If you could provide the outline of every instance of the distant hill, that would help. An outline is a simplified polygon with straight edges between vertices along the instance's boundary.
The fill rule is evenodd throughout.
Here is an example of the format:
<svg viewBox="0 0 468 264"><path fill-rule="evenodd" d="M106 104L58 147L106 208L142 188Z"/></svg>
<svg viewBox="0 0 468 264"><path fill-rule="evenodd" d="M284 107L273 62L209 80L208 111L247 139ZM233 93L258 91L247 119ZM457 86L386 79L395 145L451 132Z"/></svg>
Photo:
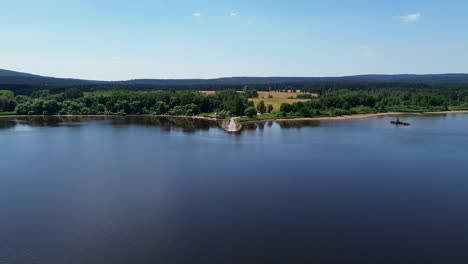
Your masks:
<svg viewBox="0 0 468 264"><path fill-rule="evenodd" d="M272 84L295 83L339 82L383 82L406 83L425 83L423 84L459 83L468 84L468 74L441 74L419 75L410 74L398 75L362 75L338 77L235 77L211 79L139 79L124 81L116 81L112 82L62 78L56 78L37 75L0 69L0 85L24 85L37 87L58 86L72 86L95 85L116 85L133 86L140 85L163 86L180 86L203 85L261 85Z"/></svg>
<svg viewBox="0 0 468 264"><path fill-rule="evenodd" d="M414 83L425 83L429 84L438 83L468 83L468 74L446 74L424 75L413 75L409 74L407 75L362 75L338 77L235 77L212 79L143 79L115 82L119 84L142 85L223 85L270 84L293 83L334 82L391 82Z"/></svg>
<svg viewBox="0 0 468 264"><path fill-rule="evenodd" d="M48 86L66 86L85 85L105 83L105 82L85 80L76 79L60 78L49 77L19 72L0 69L0 85L23 85L43 87Z"/></svg>
<svg viewBox="0 0 468 264"><path fill-rule="evenodd" d="M32 74L19 72L7 70L0 69L0 77L39 77L38 75L34 75Z"/></svg>

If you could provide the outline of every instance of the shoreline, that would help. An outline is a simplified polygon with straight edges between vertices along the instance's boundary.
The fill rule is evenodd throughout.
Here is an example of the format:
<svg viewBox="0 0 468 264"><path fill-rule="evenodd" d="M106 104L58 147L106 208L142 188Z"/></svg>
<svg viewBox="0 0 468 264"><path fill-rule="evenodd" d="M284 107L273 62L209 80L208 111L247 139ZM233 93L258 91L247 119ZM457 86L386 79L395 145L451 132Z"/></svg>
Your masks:
<svg viewBox="0 0 468 264"><path fill-rule="evenodd" d="M365 119L376 117L395 116L413 116L436 115L459 114L468 114L468 110L459 110L455 111L427 112L391 112L371 114L361 114L340 116L330 117L313 117L293 118L289 119L285 118L272 119L258 120L254 120L245 122L241 122L242 125L254 124L272 122L281 122L304 121L341 121ZM68 117L87 118L100 117L104 118L109 117L144 117L167 118L190 119L203 120L208 121L219 122L224 120L222 119L216 119L208 117L194 116L181 116L159 115L149 115L146 114L142 115L127 115L123 116L113 115L0 115L0 119L3 118L16 118L39 117L53 117L64 118Z"/></svg>
<svg viewBox="0 0 468 264"><path fill-rule="evenodd" d="M142 114L140 115L121 115L123 116L117 115L0 115L0 118L17 118L38 117L55 117L59 118L70 117L84 118L103 117L124 117L122 118L129 117L153 117L162 118L160 117L168 118L189 119L193 119L211 121L222 121L222 119L216 119L207 117L195 116L182 116L160 115L154 115Z"/></svg>
<svg viewBox="0 0 468 264"><path fill-rule="evenodd" d="M340 116L330 117L312 117L296 118L288 119L282 118L276 119L254 120L252 121L242 122L242 124L254 124L270 122L277 122L300 121L340 121L355 120L371 118L375 117L394 116L414 116L435 115L458 114L468 114L468 110L459 110L455 111L430 112L391 112L371 114L361 114Z"/></svg>

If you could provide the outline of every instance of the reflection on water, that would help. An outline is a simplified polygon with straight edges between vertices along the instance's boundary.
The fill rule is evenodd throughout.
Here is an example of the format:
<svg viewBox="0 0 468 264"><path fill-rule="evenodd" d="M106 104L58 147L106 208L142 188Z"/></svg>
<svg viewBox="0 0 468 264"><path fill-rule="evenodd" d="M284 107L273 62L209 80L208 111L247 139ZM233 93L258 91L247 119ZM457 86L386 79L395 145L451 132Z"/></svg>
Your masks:
<svg viewBox="0 0 468 264"><path fill-rule="evenodd" d="M182 118L162 117L140 116L132 116L130 117L126 117L114 118L108 119L112 125L131 125L152 126L156 126L160 127L164 130L168 131L175 130L181 130L184 132L194 132L198 130L208 130L211 128L220 127L216 122L206 120L190 118Z"/></svg>
<svg viewBox="0 0 468 264"><path fill-rule="evenodd" d="M109 125L120 126L136 125L141 126L155 126L160 127L165 131L180 130L184 132L194 132L198 130L208 130L219 126L216 122L212 121L198 119L188 118L159 117L145 116L126 116L122 117L118 116L94 117L62 116L36 116L32 117L4 118L0 118L0 129L17 129L21 127L63 127L82 126L85 122L98 121L106 121Z"/></svg>
<svg viewBox="0 0 468 264"><path fill-rule="evenodd" d="M321 124L320 123L319 121L283 121L278 123L281 128L296 128L313 127L317 127Z"/></svg>
<svg viewBox="0 0 468 264"><path fill-rule="evenodd" d="M0 130L3 129L7 129L14 128L16 126L16 122L12 120L6 119L4 119L0 118Z"/></svg>
<svg viewBox="0 0 468 264"><path fill-rule="evenodd" d="M319 121L314 121L294 120L289 120L285 121L271 121L259 123L248 123L243 125L244 130L262 130L266 127L272 127L274 123L277 123L280 128L297 128L295 129L308 128L317 127L321 124L320 123Z"/></svg>
<svg viewBox="0 0 468 264"><path fill-rule="evenodd" d="M220 128L219 124L214 121L200 119L186 118L163 117L149 116L116 116L94 117L64 116L33 116L29 117L7 118L0 118L0 129L19 129L29 127L63 127L82 126L85 122L98 121L106 121L109 125L122 126L132 125L143 126L156 126L165 131L175 131L179 130L187 133L194 132L198 130L208 130L211 128ZM290 120L288 121L276 122L281 128L295 128L318 127L321 123L317 121L300 121ZM243 125L243 130L262 130L266 127L272 127L275 122L251 123Z"/></svg>
<svg viewBox="0 0 468 264"><path fill-rule="evenodd" d="M13 129L17 131L29 130L35 127L64 127L83 126L86 122L103 121L108 125L119 126L126 126L130 125L137 126L159 127L162 131L181 131L187 133L192 133L198 131L206 131L212 128L221 129L220 122L201 119L153 116L26 116L24 117L0 118L0 130ZM279 128L286 129L292 129L315 128L321 126L322 121L290 120L284 121L273 121L243 124L243 130L233 134L240 135L243 131L261 131L266 128L270 128L276 124ZM457 115L440 114L442 115L431 115L398 115L404 120L421 120L428 119L437 122L449 118L455 118ZM371 118L371 120L386 120L380 125L388 126L389 121L395 117L387 116L385 117L379 117ZM350 120L346 121L331 121L339 123L353 121ZM360 120L356 120L355 124L359 124Z"/></svg>
<svg viewBox="0 0 468 264"><path fill-rule="evenodd" d="M219 128L218 124L201 120L146 117L33 117L0 119L0 263L73 264L161 263L165 264L196 263L377 263L381 264L446 263L466 263L468 258L468 154L468 115L423 117L413 116L405 118L413 126L399 127L389 124L393 117L333 122L275 122L247 125L243 133L232 136ZM28 128L27 134L16 132Z"/></svg>

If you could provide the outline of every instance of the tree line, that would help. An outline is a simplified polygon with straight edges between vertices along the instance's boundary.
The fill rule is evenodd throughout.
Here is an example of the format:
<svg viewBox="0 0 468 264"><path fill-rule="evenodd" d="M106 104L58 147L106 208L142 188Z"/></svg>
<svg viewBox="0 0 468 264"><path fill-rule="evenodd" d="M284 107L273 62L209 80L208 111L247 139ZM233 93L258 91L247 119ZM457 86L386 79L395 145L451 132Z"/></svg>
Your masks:
<svg viewBox="0 0 468 264"><path fill-rule="evenodd" d="M455 110L468 110L468 89L429 90L423 89L407 91L401 90L391 90L381 89L379 90L360 90L356 91L346 90L342 90L325 92L318 98L314 98L306 102L299 102L291 104L285 103L281 105L279 114L283 117L302 117L325 116L336 116L358 114L366 114L384 112L431 112Z"/></svg>
<svg viewBox="0 0 468 264"><path fill-rule="evenodd" d="M132 91L179 91L183 90L212 91L234 90L239 91L246 89L250 91L271 91L300 90L305 93L315 93L320 94L327 93L331 91L346 90L358 91L361 90L367 91L388 90L413 91L462 90L468 90L468 84L437 84L415 83L374 82L339 82L324 81L320 82L298 82L276 83L234 85L226 84L207 84L185 85L167 85L161 84L157 85L137 84L96 84L72 86L38 86L22 84L1 84L0 89L13 91L16 95L25 95L29 96L33 93L39 90L46 89L53 94L62 93L66 90L75 88L85 92L125 90Z"/></svg>
<svg viewBox="0 0 468 264"><path fill-rule="evenodd" d="M190 116L205 113L218 112L222 115L242 115L249 104L247 96L243 93L239 93L232 90L220 91L214 94L207 95L197 91L107 91L85 92L78 89L68 89L61 93L53 94L46 90L42 90L34 92L30 96L20 95L15 96L11 91L1 91L0 97L0 112L14 111L20 115L116 115L139 114L170 115L181 115Z"/></svg>
<svg viewBox="0 0 468 264"><path fill-rule="evenodd" d="M130 114L177 115L191 116L203 113L217 113L219 118L224 118L230 116L248 116L254 118L258 113L263 114L267 113L271 114L273 107L262 101L255 105L248 99L257 97L258 93L251 87L244 87L240 93L234 90L222 90L212 94L204 94L198 91L189 90L177 91L138 91L118 90L85 92L77 88L67 89L58 93L52 93L47 90L35 91L29 95L16 95L12 91L0 90L0 112L13 113L24 115L124 115ZM414 87L410 89L373 89L351 90L347 89L323 91L318 98L312 98L306 102L286 103L282 104L279 110L274 114L284 118L324 116L332 116L386 112L419 112L457 110L468 110L468 90L463 87L456 88L452 87L437 88L433 87Z"/></svg>

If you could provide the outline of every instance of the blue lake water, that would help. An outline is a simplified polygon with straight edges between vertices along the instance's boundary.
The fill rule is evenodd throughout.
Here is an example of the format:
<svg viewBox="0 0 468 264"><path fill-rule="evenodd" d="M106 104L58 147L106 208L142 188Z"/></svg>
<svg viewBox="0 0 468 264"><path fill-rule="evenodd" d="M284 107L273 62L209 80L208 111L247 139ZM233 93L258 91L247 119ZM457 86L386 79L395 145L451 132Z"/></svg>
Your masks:
<svg viewBox="0 0 468 264"><path fill-rule="evenodd" d="M444 115L440 116L411 116L400 118L413 124L408 127L399 127L389 124L392 117L345 121L273 123L249 126L239 134L228 134L211 122L147 118L142 117L69 119L47 118L0 118L0 263L76 264L81 263L384 263L468 263L468 115Z"/></svg>

